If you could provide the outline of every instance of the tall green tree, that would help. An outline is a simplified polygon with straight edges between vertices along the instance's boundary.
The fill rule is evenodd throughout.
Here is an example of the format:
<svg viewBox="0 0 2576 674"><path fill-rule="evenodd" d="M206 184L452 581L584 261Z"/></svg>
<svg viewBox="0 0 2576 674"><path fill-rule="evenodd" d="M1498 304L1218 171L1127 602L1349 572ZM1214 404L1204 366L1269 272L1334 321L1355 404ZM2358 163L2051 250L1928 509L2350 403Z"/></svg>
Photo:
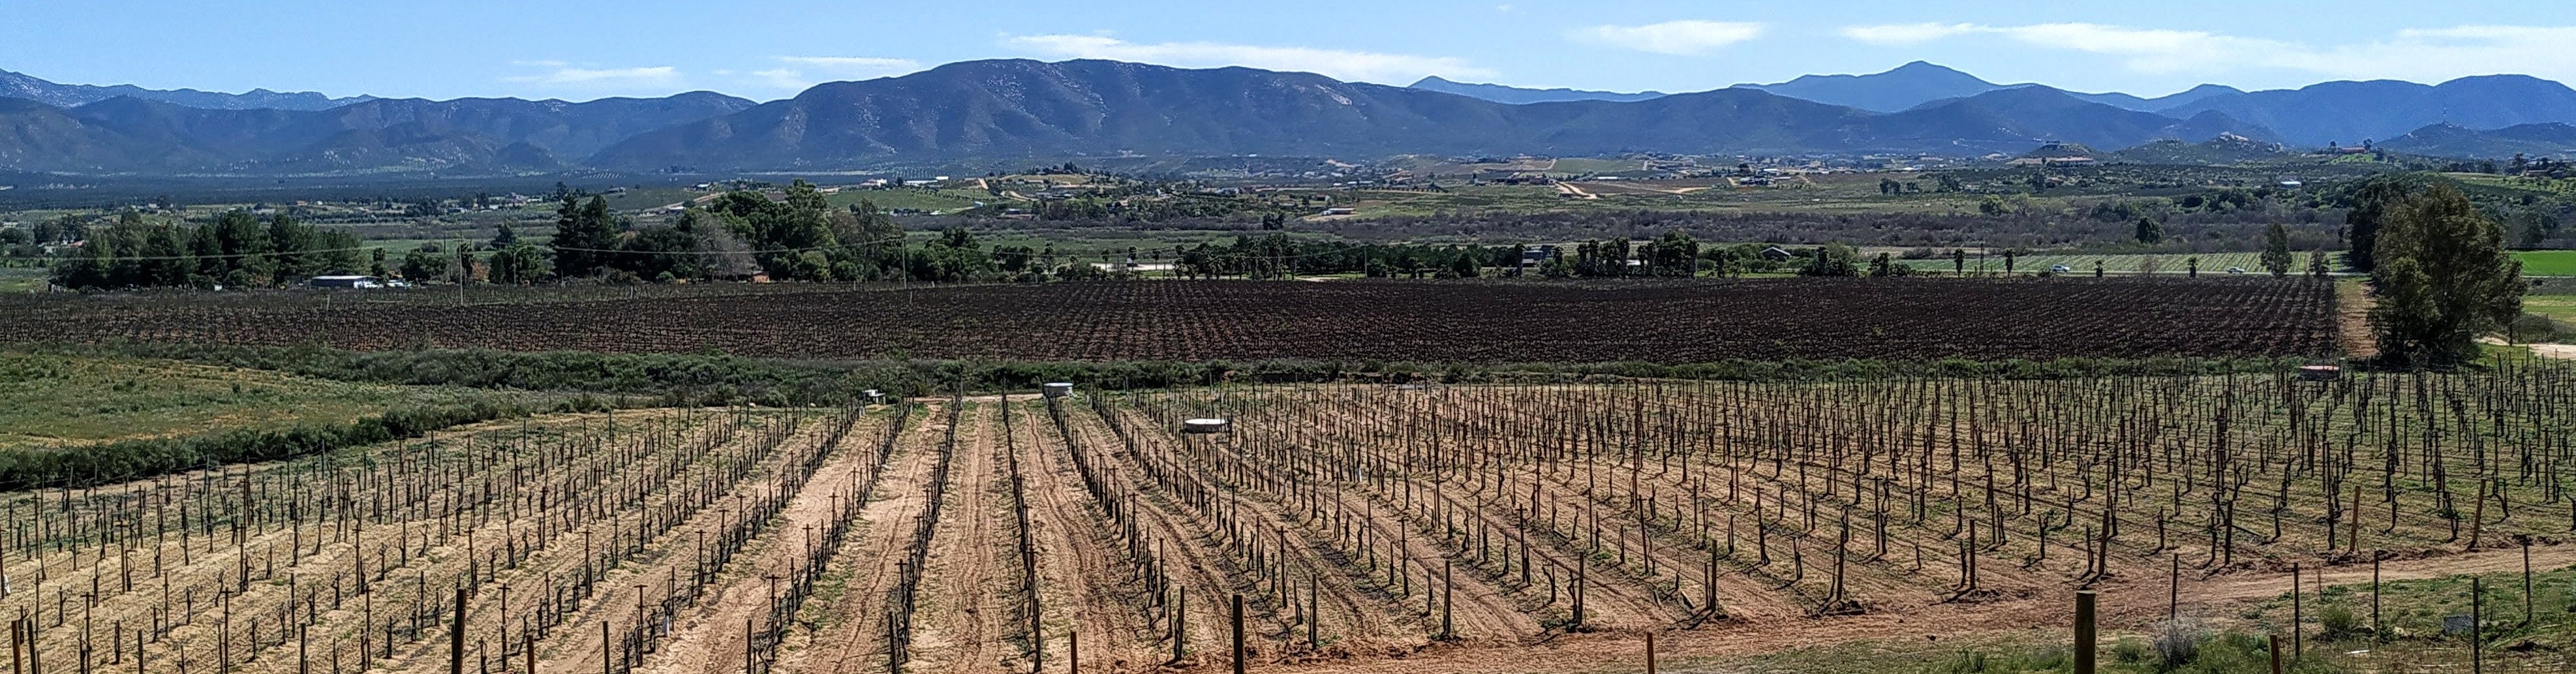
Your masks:
<svg viewBox="0 0 2576 674"><path fill-rule="evenodd" d="M2437 184L2387 210L2375 238L2373 279L2378 303L2369 314L2383 357L2405 365L2443 367L2469 362L2479 355L2475 338L2502 329L2520 315L2525 285L2520 277L2521 264L2505 252L2501 226L2489 218L2456 189Z"/></svg>
<svg viewBox="0 0 2576 674"><path fill-rule="evenodd" d="M1852 277L1861 275L1854 248L1838 243L1829 243L1812 250L1812 255L1807 265L1800 270L1800 275L1818 277Z"/></svg>
<svg viewBox="0 0 2576 674"><path fill-rule="evenodd" d="M617 224L603 196L593 196L586 204L567 194L559 204L555 234L549 244L552 249L556 274L567 277L587 276L606 267L615 255Z"/></svg>
<svg viewBox="0 0 2576 674"><path fill-rule="evenodd" d="M2151 244L2161 243L2165 235L2161 224L2150 217L2140 217L2135 226L2134 238L2140 243Z"/></svg>
<svg viewBox="0 0 2576 674"><path fill-rule="evenodd" d="M2275 222L2267 227L2265 237L2265 248L2260 257L2261 264L2275 277L2283 277L2289 272L2294 261L2291 251L2288 232L2282 224Z"/></svg>
<svg viewBox="0 0 2576 674"><path fill-rule="evenodd" d="M2423 188L2421 179L2403 175L2383 175L2369 178L2353 189L2346 199L2348 203L2345 215L2346 234L2351 247L2346 257L2355 269L2365 272L2375 271L2376 240L2384 221L2390 213Z"/></svg>

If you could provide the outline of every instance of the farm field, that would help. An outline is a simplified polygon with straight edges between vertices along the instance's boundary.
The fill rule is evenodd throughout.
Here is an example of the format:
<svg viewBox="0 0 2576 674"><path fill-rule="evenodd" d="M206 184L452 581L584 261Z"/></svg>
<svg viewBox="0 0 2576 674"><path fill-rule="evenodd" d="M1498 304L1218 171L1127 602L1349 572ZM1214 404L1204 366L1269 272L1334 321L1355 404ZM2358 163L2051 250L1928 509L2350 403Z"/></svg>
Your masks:
<svg viewBox="0 0 2576 674"><path fill-rule="evenodd" d="M965 358L1096 361L1306 358L1497 363L1637 361L1687 363L1745 359L2045 359L2088 356L2323 356L2335 353L2336 315L2332 286L2293 279L1767 279L1585 284L1177 281L854 290L823 287L744 294L602 297L545 304L447 306L443 290L348 295L313 293L94 298L25 296L7 301L0 341L171 341L272 346L314 344L370 351L420 346L621 352L688 352L717 349L738 355L793 358Z"/></svg>
<svg viewBox="0 0 2576 674"><path fill-rule="evenodd" d="M2524 264L2523 273L2526 276L2538 276L2559 277L2576 276L2576 250L2556 250L2554 251L2518 251L2512 253L2513 257Z"/></svg>
<svg viewBox="0 0 2576 674"><path fill-rule="evenodd" d="M2191 258L2198 258L2200 274L2229 277L2228 268L2246 269L2245 275L2268 275L2257 252L2227 252L2223 253L2131 254L2029 254L2016 257L2013 264L2015 273L2036 273L2060 265L2068 267L2077 275L2091 275L2097 260L2110 274L2140 274L2189 275ZM1904 264L1925 271L1948 272L1954 269L1954 261L1947 257L1903 260ZM2000 254L1987 254L1982 261L1983 273L2003 273L2005 261ZM1980 273L1981 259L1971 250L1965 266L1969 273ZM2300 256L2294 264L2293 274L2305 274L2306 258Z"/></svg>
<svg viewBox="0 0 2576 674"><path fill-rule="evenodd" d="M2540 569L2569 567L2575 367L2527 364L2478 375L2360 374L2322 384L2284 375L1807 383L1634 382L1536 386L1231 385L1161 391L932 398L868 408L645 410L479 425L415 441L84 488L1 495L0 569L12 577L0 609L38 624L34 651L50 668L83 659L105 671L437 671L451 662L490 672L1015 672L1069 667L1078 635L1083 672L1216 671L1230 663L1231 619L1239 605L1247 656L1261 672L1595 671L1635 660L1650 633L1674 660L1741 658L1869 639L1978 644L2066 626L2073 589L2099 590L2111 635L2136 635L2172 613L2223 627L2324 634L2313 614L2293 623L2273 610L2295 567L2316 572L2345 607L2378 576L2392 582L2396 643L2432 666L2465 668L2466 655L2443 640L2424 578L2514 569L2523 539ZM2491 672L2565 671L2564 651L2487 651ZM1227 433L1183 433L1192 418L1228 419Z"/></svg>
<svg viewBox="0 0 2576 674"><path fill-rule="evenodd" d="M271 429L307 424L342 423L400 405L452 404L502 396L485 391L429 387L368 385L298 377L270 371L239 369L142 358L61 355L0 349L0 450L195 434L234 429Z"/></svg>

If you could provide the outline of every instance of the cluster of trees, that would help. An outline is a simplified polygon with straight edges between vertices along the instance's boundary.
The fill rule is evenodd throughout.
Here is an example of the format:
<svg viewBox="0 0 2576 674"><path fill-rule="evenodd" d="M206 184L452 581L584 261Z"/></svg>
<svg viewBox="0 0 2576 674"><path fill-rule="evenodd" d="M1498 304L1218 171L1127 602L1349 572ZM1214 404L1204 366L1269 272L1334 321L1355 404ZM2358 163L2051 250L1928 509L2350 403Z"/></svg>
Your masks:
<svg viewBox="0 0 2576 674"><path fill-rule="evenodd" d="M115 289L153 287L245 287L276 286L319 275L370 273L380 275L385 272L382 253L366 251L353 233L320 230L282 214L264 219L237 209L208 222L192 225L126 211L110 226L85 228L78 249L56 263L53 276L55 285L80 289Z"/></svg>
<svg viewBox="0 0 2576 674"><path fill-rule="evenodd" d="M2355 245L2348 261L2371 274L2376 303L2369 315L2382 357L2394 364L2449 368L2479 357L2478 337L2503 331L2522 315L2522 295L2528 290L2520 275L2521 265L2505 251L2503 226L2456 187L2411 176L2377 176L2352 190L2353 207L2347 212L2347 227Z"/></svg>
<svg viewBox="0 0 2576 674"><path fill-rule="evenodd" d="M1169 259L1175 273L1187 278L1274 278L1290 275L1360 274L1374 278L1471 278L1485 275L1487 267L1514 267L1519 264L1523 247L1421 244L1373 244L1295 238L1284 234L1238 237L1226 244L1205 243L1163 251L1128 250L1124 259L1106 259L1113 271L1127 263L1156 263ZM1091 272L1075 267L1068 276L1077 279Z"/></svg>
<svg viewBox="0 0 2576 674"><path fill-rule="evenodd" d="M763 273L772 279L820 281L917 280L960 281L989 277L994 267L991 257L960 231L914 248L906 245L905 233L891 217L864 200L845 209L833 208L815 186L800 180L783 189L783 198L773 199L760 192L737 190L721 194L702 205L690 204L672 224L640 227L611 212L603 198L566 199L558 209L557 234L551 242L553 273L566 277L610 277L660 281L683 279L740 279Z"/></svg>

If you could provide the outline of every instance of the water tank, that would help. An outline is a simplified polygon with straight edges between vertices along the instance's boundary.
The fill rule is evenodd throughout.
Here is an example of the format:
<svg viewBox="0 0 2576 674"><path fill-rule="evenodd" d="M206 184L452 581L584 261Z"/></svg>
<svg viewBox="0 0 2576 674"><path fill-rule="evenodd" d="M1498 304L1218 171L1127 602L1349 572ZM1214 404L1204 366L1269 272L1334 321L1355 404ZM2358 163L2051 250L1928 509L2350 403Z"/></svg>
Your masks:
<svg viewBox="0 0 2576 674"><path fill-rule="evenodd" d="M1195 434L1209 434L1222 433L1228 431L1229 423L1226 419L1206 418L1185 420L1183 426L1184 432Z"/></svg>
<svg viewBox="0 0 2576 674"><path fill-rule="evenodd" d="M1053 382L1043 384L1043 397L1048 398L1060 398L1069 396L1073 388L1073 384L1068 382Z"/></svg>

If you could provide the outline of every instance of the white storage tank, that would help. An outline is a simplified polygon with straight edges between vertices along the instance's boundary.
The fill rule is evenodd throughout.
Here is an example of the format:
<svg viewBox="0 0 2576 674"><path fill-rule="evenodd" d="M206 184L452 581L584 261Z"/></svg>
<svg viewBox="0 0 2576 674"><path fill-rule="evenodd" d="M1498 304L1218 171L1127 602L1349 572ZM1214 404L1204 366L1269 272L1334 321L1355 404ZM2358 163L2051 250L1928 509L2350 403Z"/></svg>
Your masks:
<svg viewBox="0 0 2576 674"><path fill-rule="evenodd" d="M1052 382L1043 384L1043 397L1048 398L1062 398L1070 395L1073 389L1073 384L1068 382Z"/></svg>
<svg viewBox="0 0 2576 674"><path fill-rule="evenodd" d="M1184 420L1183 429L1184 433L1199 434L1212 434L1226 432L1229 428L1228 420L1213 418L1200 418Z"/></svg>

